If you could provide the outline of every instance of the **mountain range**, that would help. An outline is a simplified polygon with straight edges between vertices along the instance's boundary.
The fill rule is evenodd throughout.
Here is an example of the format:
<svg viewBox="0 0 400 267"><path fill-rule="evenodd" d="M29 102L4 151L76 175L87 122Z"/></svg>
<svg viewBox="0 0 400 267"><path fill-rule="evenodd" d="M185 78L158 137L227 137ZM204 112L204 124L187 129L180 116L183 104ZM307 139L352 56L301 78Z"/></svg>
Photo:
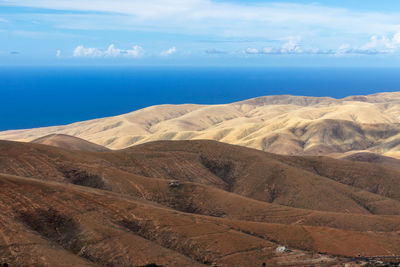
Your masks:
<svg viewBox="0 0 400 267"><path fill-rule="evenodd" d="M157 140L189 140L208 139L257 149L274 153L290 155L327 155L335 157L342 157L344 153L354 153L367 152L390 157L400 158L400 92L384 93L365 96L353 96L340 99L325 97L309 97L282 95L278 96L267 96L224 105L197 105L193 104L175 105L163 105L150 107L119 116L98 119L66 125L24 130L13 130L0 132L0 139L18 141L31 141L52 134L62 134L78 137L110 149L120 149Z"/></svg>
<svg viewBox="0 0 400 267"><path fill-rule="evenodd" d="M343 99L286 96L263 97L225 105L167 105L151 107L120 116L75 123L70 125L0 132L0 143L0 264L12 266L273 266L358 266L366 265L383 266L400 263L400 93L384 93L367 96L356 96Z"/></svg>

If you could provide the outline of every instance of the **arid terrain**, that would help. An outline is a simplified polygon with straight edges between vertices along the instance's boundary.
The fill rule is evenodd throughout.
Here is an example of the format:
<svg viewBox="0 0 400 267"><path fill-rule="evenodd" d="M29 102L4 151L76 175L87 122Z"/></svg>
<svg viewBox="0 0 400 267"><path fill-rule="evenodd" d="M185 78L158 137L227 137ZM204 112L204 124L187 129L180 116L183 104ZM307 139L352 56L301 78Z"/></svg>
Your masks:
<svg viewBox="0 0 400 267"><path fill-rule="evenodd" d="M175 141L157 141L115 151L107 151L78 138L63 136L53 136L41 140L54 146L0 140L0 261L11 266L148 266L256 266L341 266L346 263L356 264L371 260L400 261L400 173L393 158L374 163L351 159L342 160L318 156L285 156L209 140Z"/></svg>
<svg viewBox="0 0 400 267"><path fill-rule="evenodd" d="M134 145L161 140L187 140L206 139L244 146L274 153L290 155L328 155L340 157L344 154L366 152L392 157L400 158L400 92L375 94L367 96L355 96L339 99L324 97L280 96L267 96L224 105L164 105L151 107L118 116L75 123L70 125L23 130L0 132L0 139L16 141L31 141L52 134L64 134L81 138L110 149L122 149Z"/></svg>
<svg viewBox="0 0 400 267"><path fill-rule="evenodd" d="M345 266L382 266L400 263L400 93L384 93L375 95L350 97L343 99L285 96L262 97L225 105L167 105L151 107L120 116L75 123L70 125L0 132L0 164L0 264L6 263L10 266Z"/></svg>
<svg viewBox="0 0 400 267"><path fill-rule="evenodd" d="M0 267L365 267L400 267L400 0L52 0L0 0L0 171Z"/></svg>

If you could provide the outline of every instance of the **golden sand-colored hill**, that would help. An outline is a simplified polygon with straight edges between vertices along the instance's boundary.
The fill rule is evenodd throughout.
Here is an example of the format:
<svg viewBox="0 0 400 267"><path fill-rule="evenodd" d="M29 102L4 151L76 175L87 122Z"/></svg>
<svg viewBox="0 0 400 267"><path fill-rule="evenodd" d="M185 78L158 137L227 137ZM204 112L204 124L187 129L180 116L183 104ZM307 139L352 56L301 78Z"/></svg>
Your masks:
<svg viewBox="0 0 400 267"><path fill-rule="evenodd" d="M118 151L100 152L75 151L40 144L0 141L0 241L0 261L15 265L37 265L60 266L66 262L75 266L143 266L153 263L164 266L264 266L323 266L348 262L358 256L394 256L400 251L400 172L388 166L321 157L275 155L257 150L211 141L162 141L145 144ZM275 249L285 245L289 250L281 253Z"/></svg>
<svg viewBox="0 0 400 267"><path fill-rule="evenodd" d="M163 105L151 107L118 116L75 123L70 125L23 130L0 132L0 140L29 141L51 134L65 134L81 138L111 149L120 149L139 144L160 140L183 140L206 139L244 146L270 152L289 155L326 155L356 151L369 152L387 156L400 158L400 92L359 96L354 96L341 99L293 96L267 96L224 105Z"/></svg>

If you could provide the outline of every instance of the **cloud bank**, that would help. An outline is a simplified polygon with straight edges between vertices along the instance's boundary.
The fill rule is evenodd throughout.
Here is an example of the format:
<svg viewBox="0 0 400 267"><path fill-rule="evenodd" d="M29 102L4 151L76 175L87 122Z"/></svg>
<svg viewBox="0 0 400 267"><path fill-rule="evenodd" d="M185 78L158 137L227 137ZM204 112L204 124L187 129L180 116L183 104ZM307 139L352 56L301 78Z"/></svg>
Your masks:
<svg viewBox="0 0 400 267"><path fill-rule="evenodd" d="M87 14L58 14L52 17L47 15L47 19L54 19L59 27L76 28L121 28L134 27L138 29L148 29L164 31L185 32L209 32L221 36L252 36L277 38L282 33L288 36L298 33L306 35L313 35L318 34L315 29L334 35L339 32L343 34L386 34L395 32L399 30L400 20L399 14L393 13L383 13L367 11L357 11L315 4L306 4L267 2L248 3L204 0L148 0L144 1L138 0L37 0L0 0L0 5L11 6L32 7L57 10L87 12Z"/></svg>
<svg viewBox="0 0 400 267"><path fill-rule="evenodd" d="M397 52L400 48L400 32L395 34L390 38L386 36L379 36L375 35L370 38L370 41L360 46L352 46L349 44L342 44L336 49L322 50L318 48L303 48L300 44L300 39L289 38L289 41L285 43L280 47L265 47L261 49L257 48L251 47L246 48L243 52L249 55L289 55L293 54L302 55L306 54L311 55L333 55L337 56L350 55L369 55L388 54Z"/></svg>
<svg viewBox="0 0 400 267"><path fill-rule="evenodd" d="M148 39L140 43L154 48L155 41L165 41L165 36L180 48L181 55L185 54L181 48L190 46L192 51L208 55L226 54L231 55L329 55L337 56L362 55L400 54L400 11L380 12L371 10L346 8L324 5L322 0L307 4L272 1L267 0L263 1L181 0L80 0L0 0L0 7L7 6L39 8L39 10L23 15L28 22L35 21L57 31L81 30L88 34L97 33L97 30L113 32L133 32ZM135 58L145 55L143 48L136 46L130 49L120 49L112 45L105 49L81 46L74 48L74 57L100 58L128 57ZM167 57L177 52L176 46L165 50L156 46L152 51L146 51L146 55ZM228 43L222 50L205 48L212 47L213 40ZM115 37L105 40L108 36L104 36L100 43L124 39ZM11 21L9 17L4 18Z"/></svg>
<svg viewBox="0 0 400 267"><path fill-rule="evenodd" d="M132 49L122 49L116 48L114 44L111 44L106 50L102 50L97 48L87 48L81 45L76 47L73 52L73 56L76 57L97 58L102 57L114 58L119 57L125 57L136 58L140 57L144 55L144 49L136 44Z"/></svg>

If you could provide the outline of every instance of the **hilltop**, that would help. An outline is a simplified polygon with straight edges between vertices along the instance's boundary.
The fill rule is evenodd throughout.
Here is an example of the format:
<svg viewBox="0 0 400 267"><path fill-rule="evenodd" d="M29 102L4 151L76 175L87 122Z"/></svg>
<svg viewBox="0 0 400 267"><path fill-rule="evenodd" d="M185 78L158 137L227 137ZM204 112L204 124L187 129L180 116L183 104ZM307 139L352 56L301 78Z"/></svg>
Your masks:
<svg viewBox="0 0 400 267"><path fill-rule="evenodd" d="M64 126L47 127L43 128L0 132L0 140L29 141L51 134L64 134L77 137L111 149L120 149L139 144L160 140L185 140L206 139L244 146L270 152L289 155L329 155L354 151L370 152L391 157L400 157L400 92L375 94L367 96L355 96L339 99L325 97L279 96L267 96L224 105L163 105L150 107L119 116L80 122Z"/></svg>
<svg viewBox="0 0 400 267"><path fill-rule="evenodd" d="M110 149L104 147L87 141L80 138L75 137L67 135L59 134L52 134L30 141L33 143L43 144L47 145L54 146L66 149L83 151L96 152L100 152L109 151Z"/></svg>

